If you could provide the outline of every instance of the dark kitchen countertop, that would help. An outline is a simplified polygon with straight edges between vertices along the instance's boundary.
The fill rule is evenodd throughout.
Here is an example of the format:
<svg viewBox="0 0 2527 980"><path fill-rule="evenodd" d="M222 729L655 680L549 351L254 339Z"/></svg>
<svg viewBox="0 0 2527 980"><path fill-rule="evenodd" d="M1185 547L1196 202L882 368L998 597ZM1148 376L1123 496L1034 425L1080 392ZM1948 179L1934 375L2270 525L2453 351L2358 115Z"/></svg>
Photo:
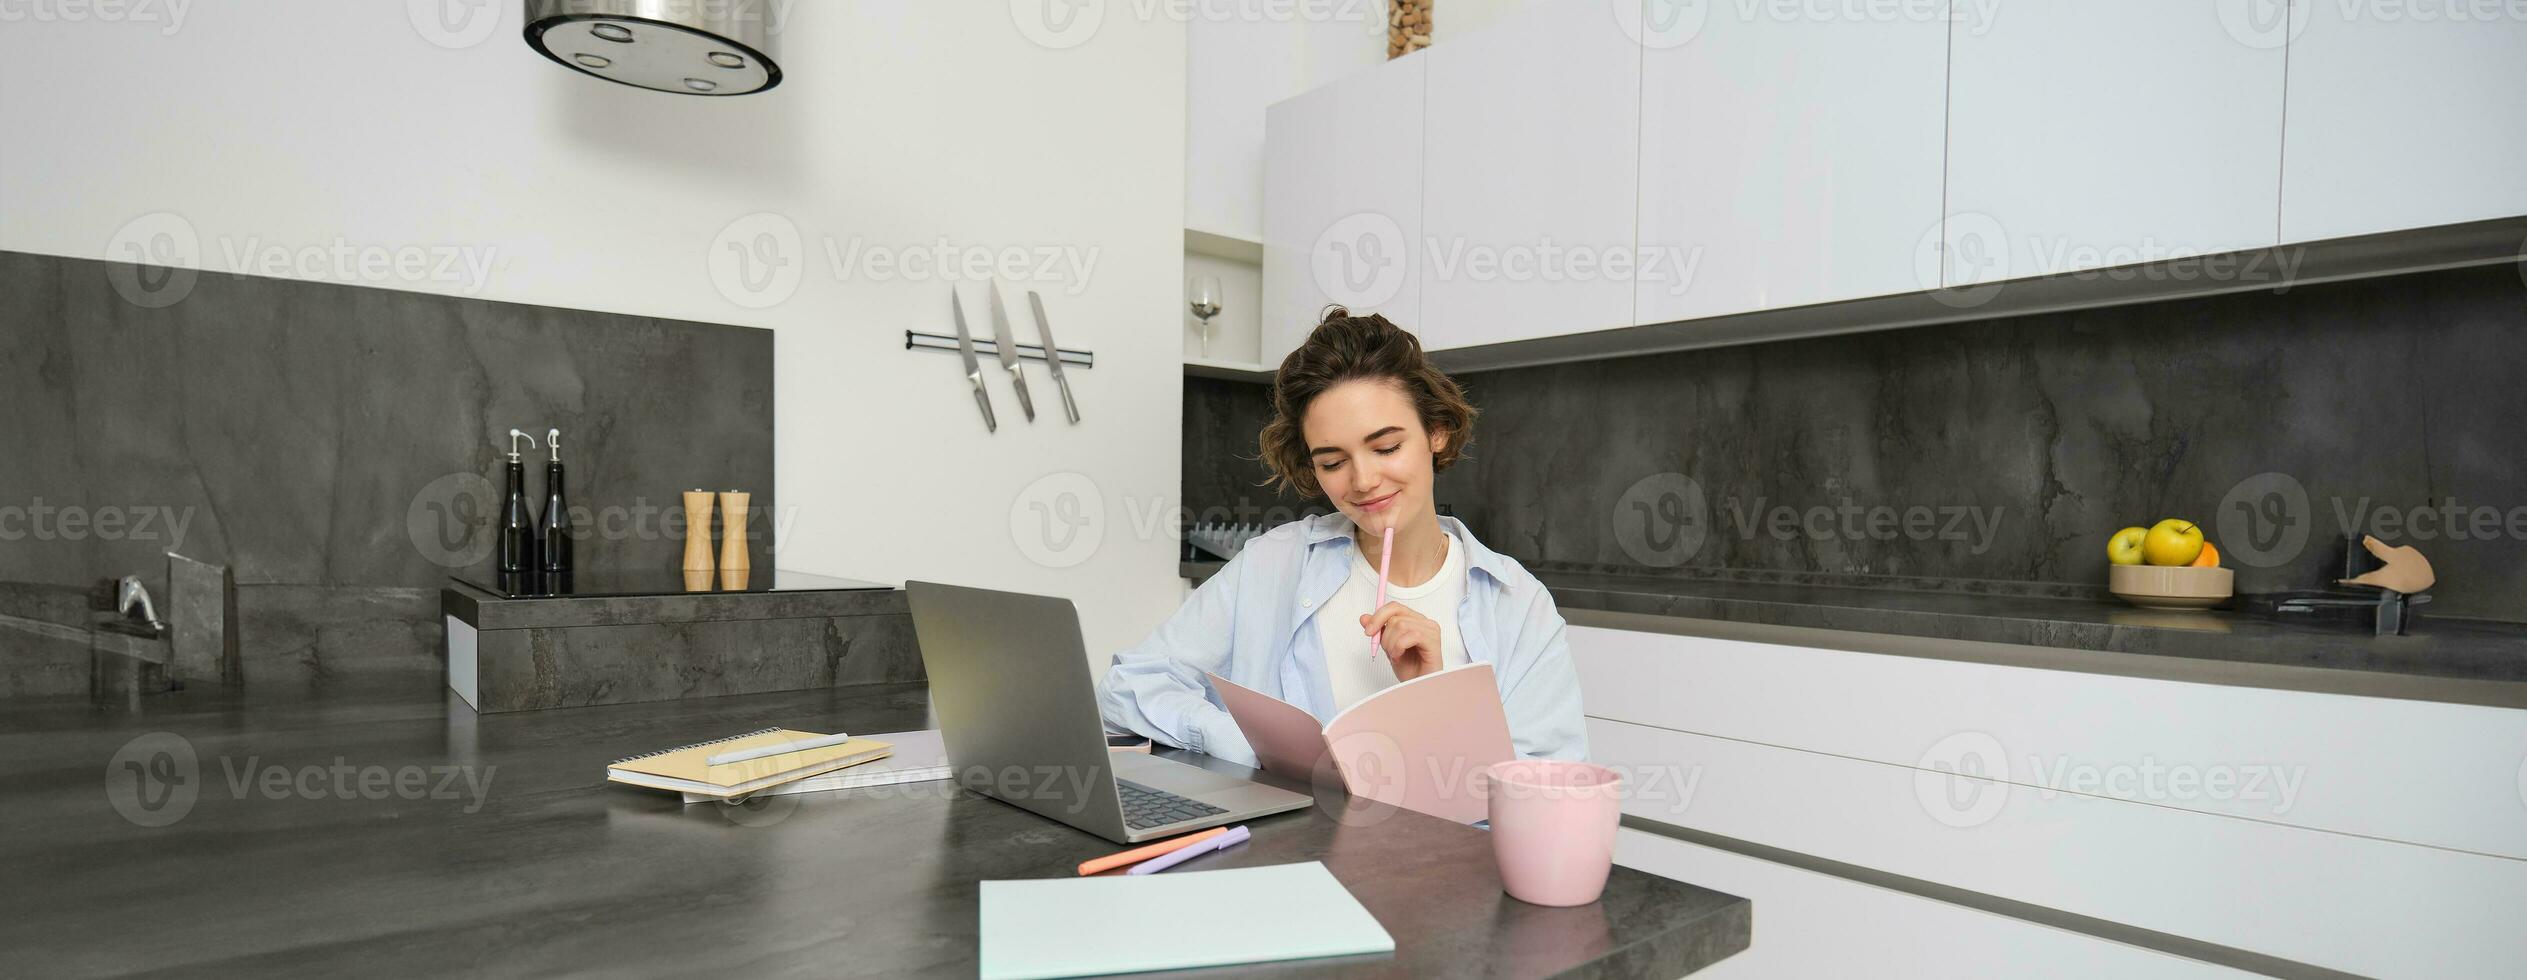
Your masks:
<svg viewBox="0 0 2527 980"><path fill-rule="evenodd" d="M0 865L25 886L0 889L0 941L16 971L32 976L145 973L399 976L467 974L972 976L976 967L978 881L1058 876L1119 846L942 782L776 798L731 810L603 782L604 765L624 756L774 724L817 730L884 732L929 726L926 686L903 684L481 715L426 682L354 695L240 694L207 686L111 706L73 697L16 701L0 717L8 805L0 808ZM1232 968L1205 976L1680 976L1735 953L1751 942L1752 906L1746 899L1619 867L1599 904L1564 910L1523 904L1501 893L1487 832L1325 791L1316 808L1254 820L1251 844L1200 860L1216 868L1322 860L1398 940L1396 953ZM147 784L171 823L147 828L119 814ZM125 758L189 779L148 784L126 775ZM1252 770L1195 756L1187 761L1247 776ZM1173 910L1151 909L1149 928L1168 929Z"/></svg>
<svg viewBox="0 0 2527 980"><path fill-rule="evenodd" d="M1538 573L1569 622L1581 625L2191 681L2527 708L2527 625L2432 617L2425 605L2406 636L2376 637L2364 627L2296 623L2235 611L2173 612L2145 610L2111 599L1778 584L1663 576L1543 570ZM1181 563L1180 573L1199 581L1221 566L1217 563Z"/></svg>

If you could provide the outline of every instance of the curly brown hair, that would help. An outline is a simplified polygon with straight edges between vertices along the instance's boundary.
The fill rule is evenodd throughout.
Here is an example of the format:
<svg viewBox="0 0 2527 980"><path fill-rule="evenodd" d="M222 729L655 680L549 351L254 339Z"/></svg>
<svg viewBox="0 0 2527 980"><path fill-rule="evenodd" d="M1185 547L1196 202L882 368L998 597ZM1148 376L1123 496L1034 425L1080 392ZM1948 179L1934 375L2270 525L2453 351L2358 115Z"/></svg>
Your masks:
<svg viewBox="0 0 2527 980"><path fill-rule="evenodd" d="M1276 484L1294 489L1304 497L1322 497L1302 428L1306 411L1316 396L1345 381L1366 379L1395 385L1413 401L1424 428L1435 439L1444 434L1446 443L1433 454L1433 471L1443 471L1460 459L1471 441L1478 410L1468 401L1460 384L1430 364L1417 338L1380 315L1356 316L1340 305L1328 305L1308 339L1286 357L1276 372L1272 390L1274 418L1260 430L1259 448Z"/></svg>

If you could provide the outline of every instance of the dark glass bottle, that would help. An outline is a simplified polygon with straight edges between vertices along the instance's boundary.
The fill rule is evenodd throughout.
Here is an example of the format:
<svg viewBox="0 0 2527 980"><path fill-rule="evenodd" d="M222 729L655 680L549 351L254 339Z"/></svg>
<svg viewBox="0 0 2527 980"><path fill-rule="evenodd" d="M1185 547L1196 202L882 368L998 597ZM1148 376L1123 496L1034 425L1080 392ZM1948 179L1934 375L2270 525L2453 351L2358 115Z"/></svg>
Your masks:
<svg viewBox="0 0 2527 980"><path fill-rule="evenodd" d="M536 521L524 497L524 470L518 442L521 438L532 444L532 437L514 428L510 434L513 443L505 465L506 489L498 533L497 570L504 575L539 571Z"/></svg>
<svg viewBox="0 0 2527 980"><path fill-rule="evenodd" d="M572 532L564 486L564 465L559 456L558 444L559 432L558 428L548 430L546 443L549 453L547 468L547 498L537 526L541 542L540 569L549 574L567 573L572 570L574 561Z"/></svg>

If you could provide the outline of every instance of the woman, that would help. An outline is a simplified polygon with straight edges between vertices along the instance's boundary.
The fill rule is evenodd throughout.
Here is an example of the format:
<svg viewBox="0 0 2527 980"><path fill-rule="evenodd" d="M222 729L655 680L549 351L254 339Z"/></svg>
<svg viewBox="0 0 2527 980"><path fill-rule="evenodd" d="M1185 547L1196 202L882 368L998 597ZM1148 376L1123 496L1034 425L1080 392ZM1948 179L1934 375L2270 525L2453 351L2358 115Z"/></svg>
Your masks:
<svg viewBox="0 0 2527 980"><path fill-rule="evenodd" d="M1209 672L1298 706L1323 721L1385 686L1463 663L1493 663L1515 748L1521 756L1582 759L1586 750L1579 691L1556 606L1545 588L1516 561L1488 550L1458 521L1436 515L1433 492L1435 474L1455 462L1471 439L1476 412L1455 382L1429 364L1416 338L1377 314L1360 318L1334 306L1276 373L1272 396L1276 415L1259 436L1263 458L1278 480L1307 496L1329 499L1339 512L1286 524L1252 541L1146 640L1118 657L1098 691L1108 726L1252 766L1255 752L1203 679ZM1381 534L1394 528L1387 603L1375 604Z"/></svg>

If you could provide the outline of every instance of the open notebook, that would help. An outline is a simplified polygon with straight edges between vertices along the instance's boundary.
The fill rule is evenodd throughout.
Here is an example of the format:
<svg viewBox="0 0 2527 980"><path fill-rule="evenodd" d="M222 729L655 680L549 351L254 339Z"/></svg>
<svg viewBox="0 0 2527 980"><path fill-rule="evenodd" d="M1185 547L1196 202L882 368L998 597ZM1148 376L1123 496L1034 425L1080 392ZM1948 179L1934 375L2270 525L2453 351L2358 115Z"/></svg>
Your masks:
<svg viewBox="0 0 2527 980"><path fill-rule="evenodd" d="M1212 674L1208 677L1267 771L1309 780L1320 762L1329 759L1351 794L1467 824L1486 819L1488 806L1476 780L1487 766L1516 758L1492 665L1475 662L1401 682L1357 702L1321 726L1305 710Z"/></svg>
<svg viewBox="0 0 2527 980"><path fill-rule="evenodd" d="M713 766L705 761L715 754L824 737L815 733L769 728L760 731L616 761L608 769L609 781L718 798L746 795L761 789L886 757L893 747L887 742L855 738L842 744Z"/></svg>

